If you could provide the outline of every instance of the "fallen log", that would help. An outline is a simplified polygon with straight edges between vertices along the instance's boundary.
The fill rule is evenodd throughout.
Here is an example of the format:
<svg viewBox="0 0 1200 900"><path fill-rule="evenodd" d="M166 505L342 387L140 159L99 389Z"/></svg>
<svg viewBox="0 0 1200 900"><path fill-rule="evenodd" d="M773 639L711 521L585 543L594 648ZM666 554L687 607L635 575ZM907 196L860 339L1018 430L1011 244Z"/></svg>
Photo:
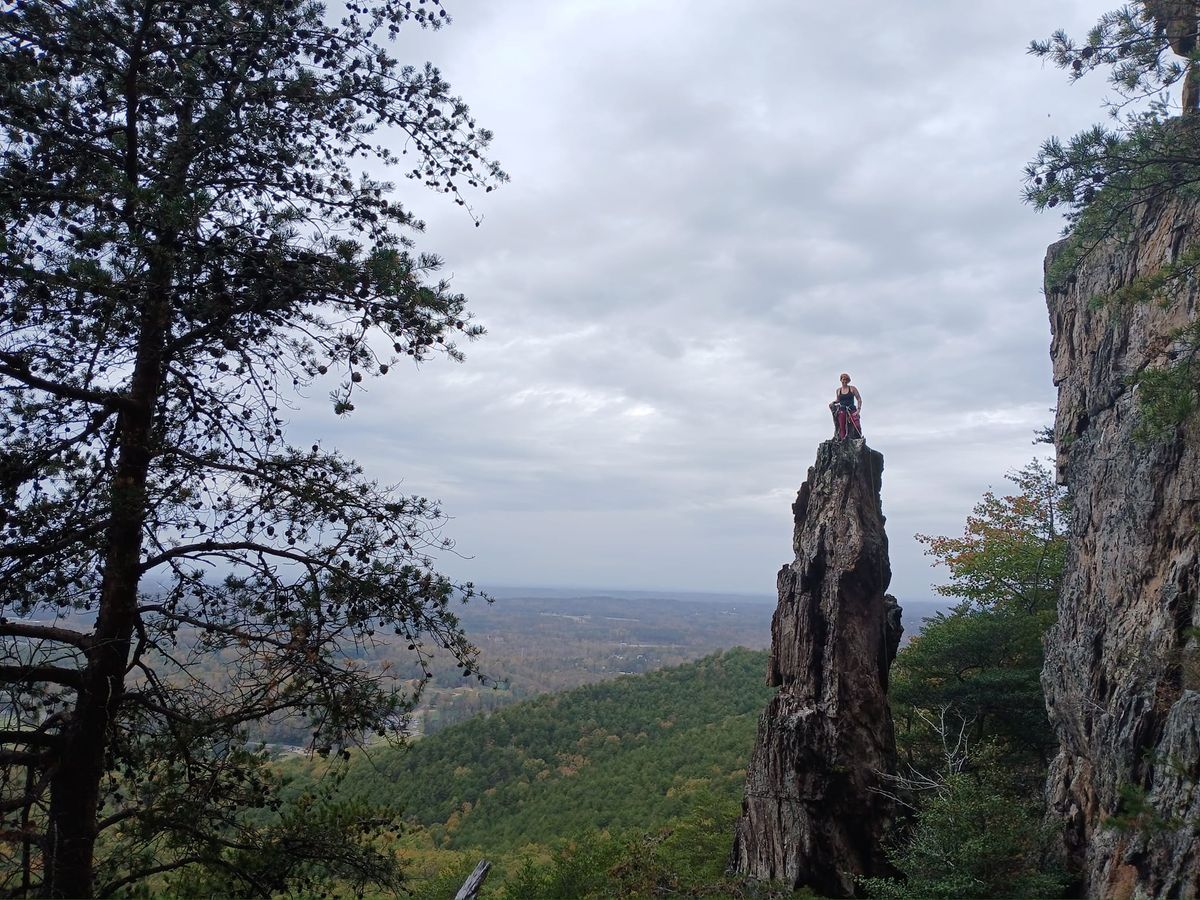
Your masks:
<svg viewBox="0 0 1200 900"><path fill-rule="evenodd" d="M464 882L455 896L454 900L476 900L484 882L490 870L491 863L483 858Z"/></svg>

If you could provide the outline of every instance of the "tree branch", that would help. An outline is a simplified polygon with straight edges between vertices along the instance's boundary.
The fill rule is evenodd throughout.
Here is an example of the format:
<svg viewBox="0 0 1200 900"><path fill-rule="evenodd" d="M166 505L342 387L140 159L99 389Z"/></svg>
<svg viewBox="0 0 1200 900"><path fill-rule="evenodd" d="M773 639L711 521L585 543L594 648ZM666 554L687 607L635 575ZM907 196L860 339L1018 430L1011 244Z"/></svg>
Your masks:
<svg viewBox="0 0 1200 900"><path fill-rule="evenodd" d="M202 735L270 716L276 713L294 709L297 705L294 700L265 703L256 706L245 708L236 713L227 713L206 719L183 713L163 703L156 703L143 692L127 691L119 698L122 704L131 703L147 711L161 716L165 719L195 729Z"/></svg>
<svg viewBox="0 0 1200 900"><path fill-rule="evenodd" d="M0 618L0 637L24 637L42 640L49 640L72 645L84 650L88 649L92 644L92 635L54 626L47 626L21 622L14 622Z"/></svg>
<svg viewBox="0 0 1200 900"><path fill-rule="evenodd" d="M36 766L43 765L47 760L47 756L44 754L27 751L6 750L0 749L0 765L23 765ZM22 805L24 805L24 798L22 798Z"/></svg>
<svg viewBox="0 0 1200 900"><path fill-rule="evenodd" d="M19 829L0 829L0 841L19 843L27 838L37 841L44 841L46 836L44 833Z"/></svg>
<svg viewBox="0 0 1200 900"><path fill-rule="evenodd" d="M96 829L97 833L123 821L142 815L146 811L138 807L127 808L97 821Z"/></svg>
<svg viewBox="0 0 1200 900"><path fill-rule="evenodd" d="M288 551L251 541L220 542L206 541L198 543L174 547L144 561L139 570L144 573L175 558L183 556L216 554L239 550L245 550L290 560L307 565L316 565L326 568L332 568L329 564L300 553Z"/></svg>
<svg viewBox="0 0 1200 900"><path fill-rule="evenodd" d="M43 796L49 784L51 772L45 771L39 781L20 795L0 802L0 814L7 813L22 809L35 803Z"/></svg>
<svg viewBox="0 0 1200 900"><path fill-rule="evenodd" d="M45 379L35 375L30 372L19 355L0 351L0 375L5 375L31 388L43 391L57 397L85 402L111 408L131 408L134 404L130 399L121 394L111 391L97 391Z"/></svg>
<svg viewBox="0 0 1200 900"><path fill-rule="evenodd" d="M71 531L59 532L60 538L56 541L34 540L19 544L10 544L0 548L0 558L36 557L43 558L66 549L79 542L103 531L109 523L105 520L91 523L86 527L82 527Z"/></svg>
<svg viewBox="0 0 1200 900"><path fill-rule="evenodd" d="M193 855L180 858L169 863L165 863L132 872L97 889L96 896L100 898L110 897L117 889L153 875L176 870L185 866L195 864L218 865L225 868L231 868L223 861L197 855Z"/></svg>
<svg viewBox="0 0 1200 900"><path fill-rule="evenodd" d="M189 624L206 631L222 634L249 642L264 643L279 649L292 649L295 644L294 640L284 641L265 635L255 634L233 626L220 624L172 611L160 604L142 606L138 608L138 613L156 612L169 619L184 624Z"/></svg>
<svg viewBox="0 0 1200 900"><path fill-rule="evenodd" d="M39 731L17 730L0 730L0 744L21 744L48 747L58 746L61 742L61 736L56 734L49 734Z"/></svg>
<svg viewBox="0 0 1200 900"><path fill-rule="evenodd" d="M0 666L0 683L7 683L48 682L62 685L78 691L82 688L82 674L80 670L45 665L13 666Z"/></svg>

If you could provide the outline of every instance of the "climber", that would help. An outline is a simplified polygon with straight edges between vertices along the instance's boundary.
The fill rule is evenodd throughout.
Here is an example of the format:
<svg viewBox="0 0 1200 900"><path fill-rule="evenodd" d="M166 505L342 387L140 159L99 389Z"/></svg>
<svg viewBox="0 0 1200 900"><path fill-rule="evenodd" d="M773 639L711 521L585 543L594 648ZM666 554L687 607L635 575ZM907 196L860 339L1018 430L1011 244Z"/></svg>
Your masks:
<svg viewBox="0 0 1200 900"><path fill-rule="evenodd" d="M834 419L835 427L834 437L839 440L850 438L862 438L862 434L860 414L862 406L862 398L858 389L850 384L850 375L843 373L839 376L841 384L835 395L835 400L829 404Z"/></svg>

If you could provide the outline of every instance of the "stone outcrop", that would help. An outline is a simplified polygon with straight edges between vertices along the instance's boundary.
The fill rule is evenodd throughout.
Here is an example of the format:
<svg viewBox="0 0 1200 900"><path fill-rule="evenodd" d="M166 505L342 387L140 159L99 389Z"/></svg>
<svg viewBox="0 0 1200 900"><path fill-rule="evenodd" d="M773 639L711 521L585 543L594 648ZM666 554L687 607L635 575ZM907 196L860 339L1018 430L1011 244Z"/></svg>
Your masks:
<svg viewBox="0 0 1200 900"><path fill-rule="evenodd" d="M1148 366L1161 366L1179 352L1169 334L1196 317L1198 287L1195 275L1183 282L1182 294L1171 303L1094 303L1094 299L1155 271L1200 240L1200 204L1176 200L1143 210L1141 222L1129 240L1100 247L1061 291L1047 283L1055 383L1059 390L1055 432L1060 480L1068 486L1074 509L1058 622L1048 636L1043 680L1050 717L1061 743L1047 783L1052 815L1064 826L1067 859L1079 876L1078 892L1093 897L1195 897L1200 891L1200 764L1200 665L1194 628L1200 625L1200 532L1200 430L1194 421L1166 438L1140 442L1134 435L1139 419L1131 377ZM1050 248L1047 266L1065 249L1062 242Z"/></svg>
<svg viewBox="0 0 1200 900"><path fill-rule="evenodd" d="M883 773L895 772L894 730L886 696L888 672L900 641L900 608L886 592L891 575L880 497L883 457L858 440L824 442L795 503L794 560L778 574L779 603L774 615L768 680L781 688L760 719L756 744L748 770L742 814L737 823L732 862L737 871L753 878L809 887L822 896L853 896L856 876L890 874L881 846L892 817L891 801L877 791Z"/></svg>

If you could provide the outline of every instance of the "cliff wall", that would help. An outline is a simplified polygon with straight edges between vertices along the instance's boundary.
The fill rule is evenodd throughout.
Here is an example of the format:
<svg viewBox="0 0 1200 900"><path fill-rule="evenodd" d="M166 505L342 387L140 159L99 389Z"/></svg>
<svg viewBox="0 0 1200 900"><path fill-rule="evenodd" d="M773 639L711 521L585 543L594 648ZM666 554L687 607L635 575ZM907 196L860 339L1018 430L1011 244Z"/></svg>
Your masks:
<svg viewBox="0 0 1200 900"><path fill-rule="evenodd" d="M1055 383L1059 389L1055 432L1059 477L1069 488L1074 510L1058 623L1049 635L1043 680L1050 716L1061 743L1047 783L1052 810L1066 825L1066 851L1081 876L1080 892L1093 897L1194 897L1200 889L1200 855L1195 832L1200 822L1200 699L1195 630L1200 624L1200 540L1200 433L1195 422L1160 440L1139 443L1134 434L1139 420L1130 376L1179 354L1168 334L1197 316L1197 276L1186 278L1174 303L1098 304L1092 300L1155 271L1200 240L1200 203L1173 201L1146 210L1131 241L1107 244L1092 254L1063 291L1047 286ZM1065 242L1050 247L1047 268L1063 250ZM1138 802L1150 803L1138 814Z"/></svg>
<svg viewBox="0 0 1200 900"><path fill-rule="evenodd" d="M880 784L879 773L895 773L894 729L886 697L888 672L900 639L900 611L895 599L885 594L891 576L880 496L883 457L858 440L824 442L795 503L794 560L778 574L779 601L773 620L768 682L781 688L761 717L733 848L733 867L752 878L786 882L791 888L807 886L823 896L852 896L855 876L890 874L881 846L893 813L889 800L872 790Z"/></svg>

